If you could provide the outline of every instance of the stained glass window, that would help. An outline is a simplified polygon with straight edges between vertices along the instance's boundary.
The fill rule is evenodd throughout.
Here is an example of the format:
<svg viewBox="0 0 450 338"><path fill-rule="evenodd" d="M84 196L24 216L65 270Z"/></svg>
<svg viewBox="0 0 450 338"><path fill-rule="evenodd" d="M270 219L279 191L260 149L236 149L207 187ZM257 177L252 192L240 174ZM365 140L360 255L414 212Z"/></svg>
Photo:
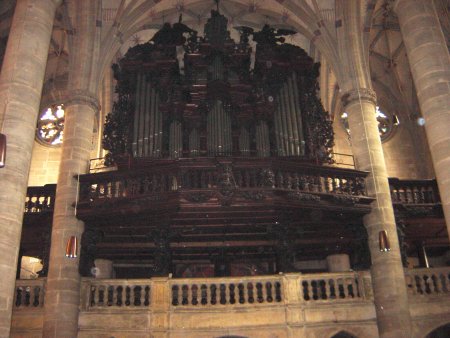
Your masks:
<svg viewBox="0 0 450 338"><path fill-rule="evenodd" d="M392 115L381 110L378 105L376 108L376 117L378 121L378 127L381 140L384 141L392 134L393 128L399 124L398 116ZM348 120L348 116L347 112L341 113L341 120L348 134L350 135L350 130Z"/></svg>
<svg viewBox="0 0 450 338"><path fill-rule="evenodd" d="M64 122L64 118L65 114L63 104L53 105L44 110L39 117L37 129L37 136L40 141L47 145L55 146L60 145L63 141Z"/></svg>

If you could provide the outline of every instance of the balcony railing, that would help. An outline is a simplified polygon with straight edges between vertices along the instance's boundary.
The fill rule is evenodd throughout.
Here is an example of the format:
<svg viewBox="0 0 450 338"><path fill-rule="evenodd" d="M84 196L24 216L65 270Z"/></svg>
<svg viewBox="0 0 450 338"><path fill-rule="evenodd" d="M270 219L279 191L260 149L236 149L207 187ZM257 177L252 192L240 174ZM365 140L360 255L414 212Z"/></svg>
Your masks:
<svg viewBox="0 0 450 338"><path fill-rule="evenodd" d="M56 184L49 184L44 186L40 186L28 187L27 192L25 203L25 213L40 213L44 212L53 211L56 191Z"/></svg>
<svg viewBox="0 0 450 338"><path fill-rule="evenodd" d="M45 288L46 279L38 279L36 280L17 280L15 290L15 309L34 308L42 308L44 304Z"/></svg>
<svg viewBox="0 0 450 338"><path fill-rule="evenodd" d="M299 199L308 197L312 200L318 200L322 196L338 199L359 200L371 200L366 197L365 184L366 172L333 167L319 166L285 160L254 159L250 160L236 158L220 160L209 158L196 159L156 161L143 169L130 169L126 171L106 172L80 176L80 196L78 204L80 208L107 200L122 199L138 199L142 198L158 200L158 196L178 192L195 191L199 194L208 190L214 190L224 195L231 194L236 191L251 193L257 191L272 191L279 190L299 195Z"/></svg>
<svg viewBox="0 0 450 338"><path fill-rule="evenodd" d="M394 204L436 204L440 203L440 197L438 188L437 183L435 179L429 180L402 180L395 178L389 178L389 181L391 193L391 197Z"/></svg>
<svg viewBox="0 0 450 338"><path fill-rule="evenodd" d="M335 304L351 302L373 302L370 272L366 271L354 272L303 274L297 273L269 276L207 278L175 279L166 278L152 279L123 280L119 279L95 279L87 278L82 281L81 303L84 311L108 309L151 309L153 300L167 304L167 308L191 308L256 307L278 305L285 305L289 303L302 303L306 305ZM450 267L423 269L405 269L406 286L410 298L425 297L437 297L450 296ZM38 308L44 306L45 278L36 280L16 280L15 308Z"/></svg>

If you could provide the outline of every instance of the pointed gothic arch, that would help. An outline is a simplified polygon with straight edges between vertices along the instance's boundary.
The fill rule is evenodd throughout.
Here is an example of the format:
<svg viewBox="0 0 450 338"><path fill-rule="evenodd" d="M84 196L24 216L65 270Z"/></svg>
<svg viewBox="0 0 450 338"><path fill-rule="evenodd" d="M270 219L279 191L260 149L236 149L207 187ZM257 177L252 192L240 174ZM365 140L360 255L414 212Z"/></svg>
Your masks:
<svg viewBox="0 0 450 338"><path fill-rule="evenodd" d="M332 336L331 338L357 338L357 337L345 331L339 331L339 332Z"/></svg>
<svg viewBox="0 0 450 338"><path fill-rule="evenodd" d="M429 333L425 338L445 338L450 337L450 323L448 323L441 326L440 326Z"/></svg>

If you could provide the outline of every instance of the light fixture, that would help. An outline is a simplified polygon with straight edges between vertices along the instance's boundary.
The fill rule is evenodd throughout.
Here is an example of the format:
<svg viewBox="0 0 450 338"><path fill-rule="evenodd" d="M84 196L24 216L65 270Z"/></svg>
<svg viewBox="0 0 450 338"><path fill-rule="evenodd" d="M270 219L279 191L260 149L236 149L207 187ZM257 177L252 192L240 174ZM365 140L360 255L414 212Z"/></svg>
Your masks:
<svg viewBox="0 0 450 338"><path fill-rule="evenodd" d="M393 115L393 124L394 126L398 126L400 123L399 119L397 115Z"/></svg>
<svg viewBox="0 0 450 338"><path fill-rule="evenodd" d="M6 135L1 133L0 134L0 168L2 168L5 166L6 156Z"/></svg>
<svg viewBox="0 0 450 338"><path fill-rule="evenodd" d="M65 256L69 258L76 258L77 256L78 248L78 244L77 237L75 236L71 236L68 240L66 246Z"/></svg>
<svg viewBox="0 0 450 338"><path fill-rule="evenodd" d="M380 251L385 252L390 251L390 244L388 239L386 230L383 230L379 232L379 247Z"/></svg>

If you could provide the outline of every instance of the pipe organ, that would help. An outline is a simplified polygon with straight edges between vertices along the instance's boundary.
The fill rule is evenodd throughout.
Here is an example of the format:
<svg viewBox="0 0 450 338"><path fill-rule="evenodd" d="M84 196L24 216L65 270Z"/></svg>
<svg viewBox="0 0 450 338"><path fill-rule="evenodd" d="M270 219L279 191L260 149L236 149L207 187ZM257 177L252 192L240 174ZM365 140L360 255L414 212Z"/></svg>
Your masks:
<svg viewBox="0 0 450 338"><path fill-rule="evenodd" d="M247 27L238 27L242 37L238 43L230 39L227 19L217 11L212 11L212 15L205 27L205 37L198 37L197 33L180 22L173 25L165 24L150 42L131 48L122 60L114 68L118 86L119 100L108 120L109 128L105 126L105 147L113 160L125 155L137 158L174 158L201 156L223 156L296 157L317 162L329 162L332 143L331 123L316 96L318 67L301 48L284 43L282 36L293 32L275 29L265 26L258 33ZM248 36L253 35L257 51L251 51Z"/></svg>

